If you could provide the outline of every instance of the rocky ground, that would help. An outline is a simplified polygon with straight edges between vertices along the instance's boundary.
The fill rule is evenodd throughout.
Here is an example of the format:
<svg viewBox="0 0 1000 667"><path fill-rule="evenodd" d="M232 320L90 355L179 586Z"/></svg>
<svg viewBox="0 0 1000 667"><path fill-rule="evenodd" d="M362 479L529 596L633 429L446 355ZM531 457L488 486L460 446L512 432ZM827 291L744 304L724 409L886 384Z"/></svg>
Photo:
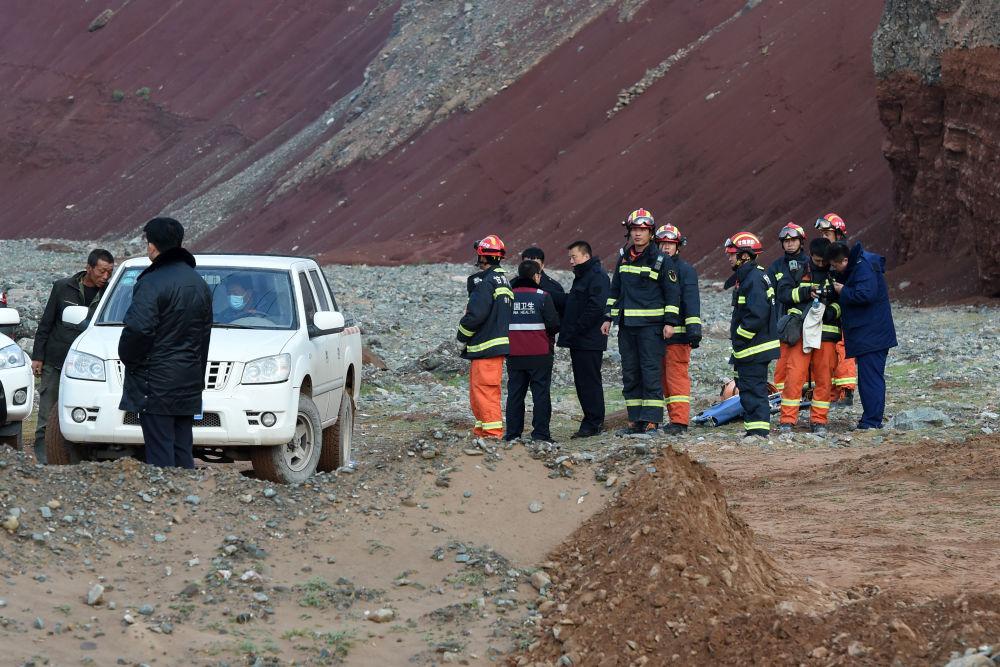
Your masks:
<svg viewBox="0 0 1000 667"><path fill-rule="evenodd" d="M465 266L325 267L339 303L360 322L368 344L386 368L366 367L357 430L354 472L324 475L297 487L272 486L253 479L243 465L208 466L191 472L155 470L132 461L38 468L28 453L0 450L0 633L12 664L484 664L505 661L574 664L572 651L561 649L552 628L584 623L585 607L603 590L606 598L629 596L633 585L651 586L648 569L626 579L587 569L563 572L572 547L606 539L609 546L640 542L651 531L692 563L683 585L701 586L697 528L634 514L654 492L667 512L688 504L656 484L687 484L716 495L706 522L744 561L756 564L752 577L737 567L729 577L755 595L769 586L773 601L801 601L783 607L784 620L688 632L683 616L702 619L694 608L656 606L654 598L621 621L641 625L659 618L654 610L672 608L671 649L705 657L721 644L737 646L744 657L784 664L943 664L971 649L970 666L1000 643L995 607L975 596L996 590L1000 570L1000 310L978 307L895 309L901 345L889 356L889 412L897 426L878 433L851 433L860 407L838 409L832 415L830 437L818 439L804 429L753 448L737 444L738 427L694 428L683 437L569 439L578 415L567 359L562 352L555 375L553 431L557 444L478 448L470 439L464 362L456 358L451 340L464 303ZM27 344L48 292L48 284L84 263L67 243L0 242L0 277L25 322L17 335ZM695 412L709 406L725 376L728 296L712 284L702 286L707 339L693 357ZM580 636L575 664L659 664L655 636L630 636L622 625ZM606 394L611 412L622 408L616 352L606 355ZM878 644L875 619L897 620L912 631ZM753 607L743 598L697 608L716 610L715 617ZM816 614L836 614L845 635L824 635ZM572 581L601 581L585 605ZM662 589L667 596L691 592L673 584ZM619 618L595 603L593 615Z"/></svg>

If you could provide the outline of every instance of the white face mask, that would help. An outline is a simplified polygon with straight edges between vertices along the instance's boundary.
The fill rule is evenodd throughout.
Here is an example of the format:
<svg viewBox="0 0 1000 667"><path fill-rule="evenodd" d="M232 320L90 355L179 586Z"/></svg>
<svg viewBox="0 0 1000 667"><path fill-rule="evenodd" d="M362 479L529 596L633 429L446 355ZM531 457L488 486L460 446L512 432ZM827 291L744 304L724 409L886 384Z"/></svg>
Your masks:
<svg viewBox="0 0 1000 667"><path fill-rule="evenodd" d="M229 303L231 308L235 310L240 310L244 308L245 302L245 297L242 295L229 295Z"/></svg>

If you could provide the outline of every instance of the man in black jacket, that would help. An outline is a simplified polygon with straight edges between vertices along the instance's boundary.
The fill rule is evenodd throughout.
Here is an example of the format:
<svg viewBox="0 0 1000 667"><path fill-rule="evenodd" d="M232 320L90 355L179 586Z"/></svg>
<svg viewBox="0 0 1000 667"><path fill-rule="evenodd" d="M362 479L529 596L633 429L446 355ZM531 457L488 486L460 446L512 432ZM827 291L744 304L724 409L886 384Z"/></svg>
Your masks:
<svg viewBox="0 0 1000 667"><path fill-rule="evenodd" d="M518 277L510 284L514 294L513 309L509 327L508 386L506 409L506 429L504 440L509 442L521 437L524 425L525 399L529 386L532 394L533 412L531 440L552 442L550 429L551 411L550 389L552 377L554 338L559 329L559 318L551 294L540 288L541 268L533 260L525 260L518 266Z"/></svg>
<svg viewBox="0 0 1000 667"><path fill-rule="evenodd" d="M546 273L544 272L545 258L544 251L540 248L533 246L522 251L521 256L522 261L529 260L535 262L541 270L539 288L545 291L551 295L559 316L563 316L567 297L561 284Z"/></svg>
<svg viewBox="0 0 1000 667"><path fill-rule="evenodd" d="M570 263L573 267L574 279L565 305L558 342L559 347L569 348L576 392L583 412L583 418L577 432L570 437L576 438L594 436L602 430L605 416L605 407L601 368L602 358L607 346L608 336L601 331L605 307L610 291L610 280L601 265L600 259L592 256L591 246L585 241L577 241L568 246Z"/></svg>
<svg viewBox="0 0 1000 667"><path fill-rule="evenodd" d="M73 325L62 322L62 313L66 306L83 306L93 310L98 303L114 269L114 257L105 249L95 249L89 254L85 270L55 282L35 335L32 353L32 368L35 374L40 376L38 418L35 433L34 449L37 462L46 463L44 436L50 411L57 401L61 369L73 342L83 329L86 324Z"/></svg>
<svg viewBox="0 0 1000 667"><path fill-rule="evenodd" d="M143 229L152 264L141 273L134 286L131 304L126 314L118 351L126 370L120 410L138 412L143 433L147 463L162 467L193 468L193 417L202 412L202 398L212 324L212 295L204 280L195 270L195 258L181 246L184 230L180 223L172 218L153 218Z"/></svg>

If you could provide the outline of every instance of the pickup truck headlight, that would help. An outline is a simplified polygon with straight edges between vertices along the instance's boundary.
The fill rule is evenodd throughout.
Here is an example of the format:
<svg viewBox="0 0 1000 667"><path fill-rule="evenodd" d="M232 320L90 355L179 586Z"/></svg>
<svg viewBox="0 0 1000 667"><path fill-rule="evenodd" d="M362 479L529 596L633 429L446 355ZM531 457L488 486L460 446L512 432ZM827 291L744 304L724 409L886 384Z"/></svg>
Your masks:
<svg viewBox="0 0 1000 667"><path fill-rule="evenodd" d="M102 382L106 381L105 366L104 360L89 354L71 350L68 355L65 362L66 375L71 378L90 381L95 381Z"/></svg>
<svg viewBox="0 0 1000 667"><path fill-rule="evenodd" d="M255 384L278 383L288 380L290 372L290 354L285 353L261 358L248 362L243 369L241 384Z"/></svg>
<svg viewBox="0 0 1000 667"><path fill-rule="evenodd" d="M25 354L17 344L12 344L0 349L0 370L11 368L25 366Z"/></svg>

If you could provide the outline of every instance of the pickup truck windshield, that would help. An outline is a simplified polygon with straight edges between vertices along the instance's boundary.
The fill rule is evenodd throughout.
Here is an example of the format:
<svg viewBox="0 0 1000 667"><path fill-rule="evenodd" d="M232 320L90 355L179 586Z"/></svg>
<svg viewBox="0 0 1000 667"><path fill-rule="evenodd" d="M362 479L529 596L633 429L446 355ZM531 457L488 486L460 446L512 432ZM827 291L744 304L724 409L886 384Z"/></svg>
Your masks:
<svg viewBox="0 0 1000 667"><path fill-rule="evenodd" d="M213 295L213 327L220 328L259 329L297 329L297 310L289 274L285 271L235 267L200 267L196 269L208 285ZM137 279L145 267L134 267L125 270L104 299L97 325L121 325L132 300L132 292Z"/></svg>

